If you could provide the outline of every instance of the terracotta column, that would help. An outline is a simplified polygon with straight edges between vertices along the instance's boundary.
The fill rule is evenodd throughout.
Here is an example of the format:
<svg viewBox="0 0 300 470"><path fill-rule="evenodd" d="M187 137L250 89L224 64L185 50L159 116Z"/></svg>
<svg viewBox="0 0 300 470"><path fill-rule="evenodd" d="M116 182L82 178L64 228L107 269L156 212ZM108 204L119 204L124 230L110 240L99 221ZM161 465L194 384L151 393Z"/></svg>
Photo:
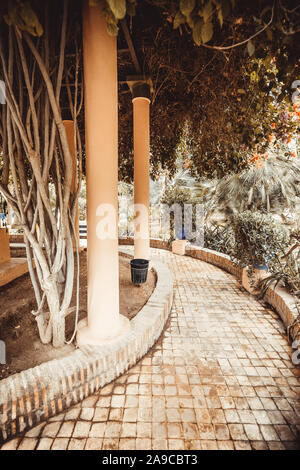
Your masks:
<svg viewBox="0 0 300 470"><path fill-rule="evenodd" d="M71 189L74 193L77 181L76 160L75 152L74 133L74 122L71 120L64 120L63 122L66 132L66 134L70 151L73 161L73 166L72 187ZM75 221L74 225L78 246L78 248L80 243L79 234L79 215L78 200L76 201L75 216ZM76 243L74 238L73 244L75 249Z"/></svg>
<svg viewBox="0 0 300 470"><path fill-rule="evenodd" d="M117 38L108 35L105 21L102 13L103 3L94 6L90 5L88 0L84 0L83 15L83 42L84 64L85 106L87 193L87 236L88 258L88 313L87 326L81 322L78 329L77 341L79 345L90 344L98 344L116 339L129 328L129 321L119 314L119 278L118 255L118 228L117 224L118 202L118 105L117 82Z"/></svg>
<svg viewBox="0 0 300 470"><path fill-rule="evenodd" d="M150 178L149 174L150 158L150 86L146 83L141 83L137 82L132 88L133 100L133 121L134 143L134 200L136 211L134 242L134 258L150 259L149 224L149 202Z"/></svg>

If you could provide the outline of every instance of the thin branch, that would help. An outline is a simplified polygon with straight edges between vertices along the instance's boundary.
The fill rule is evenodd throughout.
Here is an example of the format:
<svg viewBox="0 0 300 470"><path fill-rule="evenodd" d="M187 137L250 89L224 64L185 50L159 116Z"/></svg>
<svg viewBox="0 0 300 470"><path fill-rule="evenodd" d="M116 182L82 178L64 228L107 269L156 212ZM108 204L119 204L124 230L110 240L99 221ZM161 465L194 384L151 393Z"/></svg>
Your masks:
<svg viewBox="0 0 300 470"><path fill-rule="evenodd" d="M274 3L272 8L272 12L270 21L261 29L257 32L246 39L240 42L233 44L229 46L212 46L205 44L201 44L201 46L211 49L220 50L218 51L223 51L235 48L245 44L259 35L264 31L272 24L274 16L274 9L275 3Z"/></svg>

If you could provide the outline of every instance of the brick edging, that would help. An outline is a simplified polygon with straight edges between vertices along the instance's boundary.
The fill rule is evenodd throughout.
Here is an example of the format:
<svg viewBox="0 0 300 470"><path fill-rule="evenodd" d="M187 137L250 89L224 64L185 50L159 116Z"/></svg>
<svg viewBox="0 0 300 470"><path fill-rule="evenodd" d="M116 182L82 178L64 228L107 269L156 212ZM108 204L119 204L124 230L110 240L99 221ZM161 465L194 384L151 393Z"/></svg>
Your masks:
<svg viewBox="0 0 300 470"><path fill-rule="evenodd" d="M264 298L276 311L278 313L282 320L292 341L300 336L300 323L298 317L299 314L296 305L295 296L294 296L281 286L276 286L272 285L267 288ZM216 266L226 271L235 276L238 280L242 279L243 268L237 265L231 260L230 256L207 248L203 248L188 244L185 250L185 255L195 258ZM158 239L150 239L150 247L171 250L171 245L166 241ZM118 240L120 245L124 244L131 245L133 244L133 240L131 237ZM291 327L294 323L296 321L296 325L291 332Z"/></svg>
<svg viewBox="0 0 300 470"><path fill-rule="evenodd" d="M241 280L242 276L243 268L233 263L229 255L224 254L210 249L197 247L189 244L186 248L186 255L196 258L219 267L235 276L237 279Z"/></svg>
<svg viewBox="0 0 300 470"><path fill-rule="evenodd" d="M267 288L264 298L276 311L281 318L290 336L291 340L293 340L300 335L300 324L299 320L293 331L290 331L291 326L297 321L299 314L296 305L295 296L294 296L281 286L276 286L272 285ZM223 253L206 248L202 248L189 244L186 247L186 255L217 266L235 276L238 280L242 279L243 268L237 265L231 260L230 256ZM159 239L150 239L150 246L153 248L171 250L171 245L166 241ZM120 246L121 244L133 245L133 238L127 237L129 238L119 239Z"/></svg>
<svg viewBox="0 0 300 470"><path fill-rule="evenodd" d="M40 365L4 379L0 383L0 442L3 442L76 404L122 374L139 361L149 350L159 337L166 323L171 309L173 298L173 283L172 276L168 268L158 260L152 260L152 266L156 272L157 278L156 287L146 304L131 321L131 328L128 334L113 345L107 345L99 347L86 347L82 349L77 349L65 357L47 362Z"/></svg>
<svg viewBox="0 0 300 470"><path fill-rule="evenodd" d="M281 286L270 285L267 289L264 295L264 299L274 308L281 318L292 341L300 334L300 323L298 317L299 314L296 305L295 296L294 296ZM186 255L196 258L219 267L234 275L237 279L241 280L243 269L235 264L228 255L212 250L205 248L196 247L192 245L188 245L186 248ZM296 325L291 332L290 328L296 321Z"/></svg>

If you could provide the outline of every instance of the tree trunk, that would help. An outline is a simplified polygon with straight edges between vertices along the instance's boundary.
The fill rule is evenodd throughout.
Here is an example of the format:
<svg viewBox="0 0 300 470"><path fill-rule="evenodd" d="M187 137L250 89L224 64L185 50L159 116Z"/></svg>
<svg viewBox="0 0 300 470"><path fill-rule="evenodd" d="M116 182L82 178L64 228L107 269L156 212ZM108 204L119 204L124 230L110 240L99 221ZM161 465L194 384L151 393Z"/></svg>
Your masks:
<svg viewBox="0 0 300 470"><path fill-rule="evenodd" d="M58 314L53 317L51 321L52 327L52 343L55 348L59 348L63 346L65 343L65 317L66 316L62 315L62 312L58 312Z"/></svg>
<svg viewBox="0 0 300 470"><path fill-rule="evenodd" d="M0 76L4 78L6 89L6 107L0 107L0 155L1 166L0 177L0 191L14 210L15 216L14 224L19 224L24 231L29 269L38 308L34 312L41 341L45 344L61 347L65 344L65 316L69 309L72 298L74 279L74 256L73 243L76 200L79 191L82 172L82 147L77 119L82 105L83 95L79 87L80 48L76 47L75 62L73 57L66 63L65 52L68 24L68 0L64 0L61 4L56 41L52 41L49 28L49 6L51 2L44 2L39 11L45 23L44 34L39 38L32 37L24 31L21 36L16 26L6 26L7 39L0 38ZM61 113L60 100L62 83L67 82L72 75L72 87L68 85L68 100L75 130L74 150L76 161L74 165ZM76 184L72 184L74 171Z"/></svg>
<svg viewBox="0 0 300 470"><path fill-rule="evenodd" d="M50 318L49 319L49 325L51 329L52 333L52 343L55 348L58 348L63 346L65 342L65 317L64 312L61 311L60 306L60 298L58 284L57 280L58 276L56 276L49 282L45 283L44 292L45 292L49 309Z"/></svg>

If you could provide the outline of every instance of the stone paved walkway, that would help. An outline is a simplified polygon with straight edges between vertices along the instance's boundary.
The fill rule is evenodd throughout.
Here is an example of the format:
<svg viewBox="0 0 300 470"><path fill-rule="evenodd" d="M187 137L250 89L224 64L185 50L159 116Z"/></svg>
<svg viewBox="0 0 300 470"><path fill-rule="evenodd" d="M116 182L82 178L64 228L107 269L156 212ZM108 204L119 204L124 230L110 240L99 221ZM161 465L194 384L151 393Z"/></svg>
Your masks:
<svg viewBox="0 0 300 470"><path fill-rule="evenodd" d="M250 295L240 290L234 278L216 267L191 258L177 256L162 250L152 250L154 256L158 256L172 269L175 283L175 295L170 320L162 337L144 359L117 380L70 410L31 430L22 436L5 444L2 449L184 449L299 449L299 427L300 405L300 370L291 363L292 350L288 344L282 324L276 314L262 305Z"/></svg>

